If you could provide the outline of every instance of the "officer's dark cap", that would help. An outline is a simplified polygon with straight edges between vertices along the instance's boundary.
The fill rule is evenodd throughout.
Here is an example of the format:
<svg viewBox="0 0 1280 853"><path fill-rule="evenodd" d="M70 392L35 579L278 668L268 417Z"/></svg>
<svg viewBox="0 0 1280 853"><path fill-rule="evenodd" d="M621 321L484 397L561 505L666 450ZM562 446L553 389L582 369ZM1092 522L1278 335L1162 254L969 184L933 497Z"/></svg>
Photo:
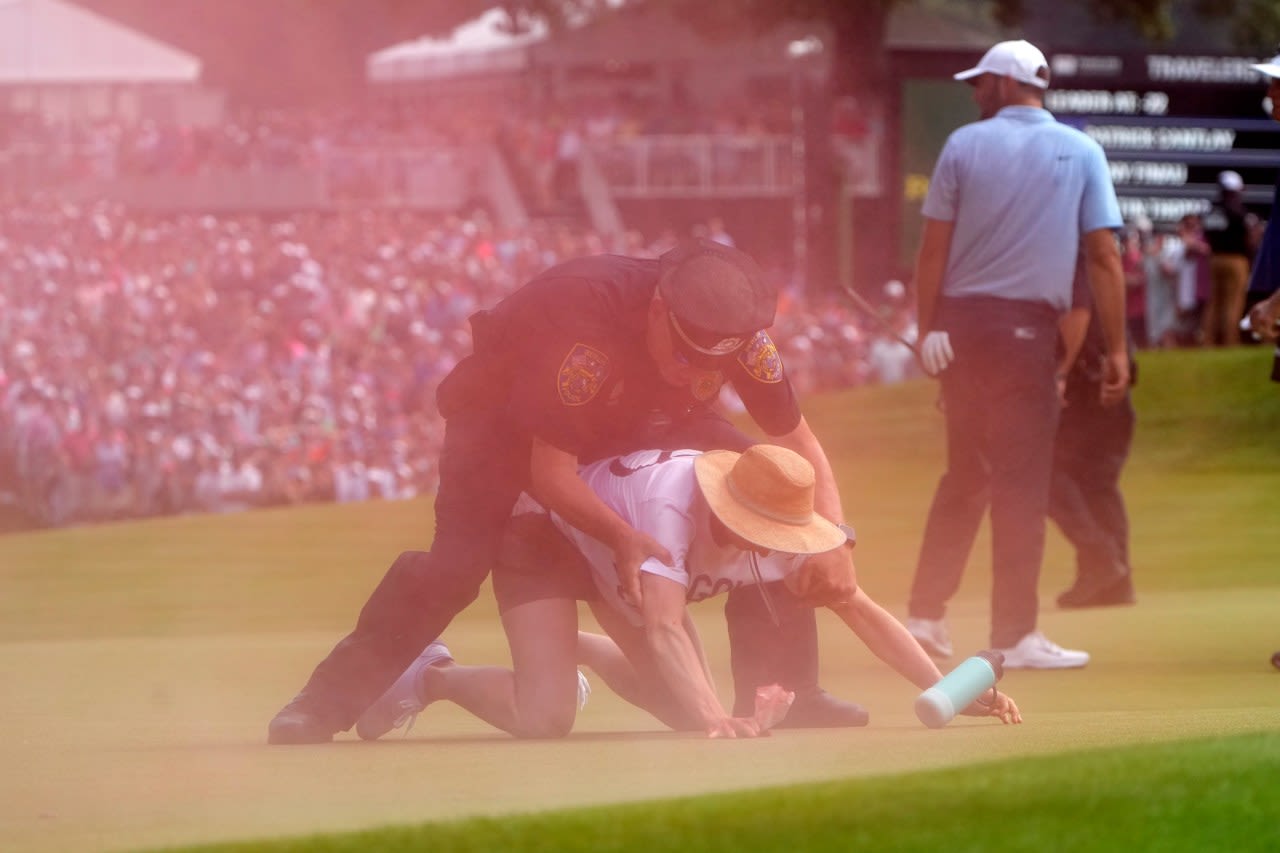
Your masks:
<svg viewBox="0 0 1280 853"><path fill-rule="evenodd" d="M710 340L738 337L746 339L773 324L777 306L777 290L766 279L761 269L748 255L734 248L707 239L697 239L683 243L662 255L658 291L680 328L701 339Z"/></svg>

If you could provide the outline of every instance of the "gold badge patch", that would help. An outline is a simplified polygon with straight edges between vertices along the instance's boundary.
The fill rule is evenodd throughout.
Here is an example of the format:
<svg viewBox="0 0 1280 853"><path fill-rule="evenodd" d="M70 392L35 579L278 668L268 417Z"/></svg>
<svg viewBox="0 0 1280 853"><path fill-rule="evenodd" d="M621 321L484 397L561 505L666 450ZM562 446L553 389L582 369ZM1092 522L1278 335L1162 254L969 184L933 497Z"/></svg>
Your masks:
<svg viewBox="0 0 1280 853"><path fill-rule="evenodd" d="M576 343L562 362L557 378L559 397L566 406L581 406L593 399L600 390L609 373L610 366L609 359L604 353L583 343Z"/></svg>
<svg viewBox="0 0 1280 853"><path fill-rule="evenodd" d="M765 331L759 331L739 354L738 359L750 376L758 381L772 384L783 380L783 367L779 352Z"/></svg>

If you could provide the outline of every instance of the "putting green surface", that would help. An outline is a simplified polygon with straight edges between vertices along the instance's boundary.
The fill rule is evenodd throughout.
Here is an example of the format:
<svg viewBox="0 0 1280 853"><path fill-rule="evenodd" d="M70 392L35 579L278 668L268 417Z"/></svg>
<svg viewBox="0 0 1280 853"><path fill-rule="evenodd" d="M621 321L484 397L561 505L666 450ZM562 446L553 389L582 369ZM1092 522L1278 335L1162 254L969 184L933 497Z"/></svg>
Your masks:
<svg viewBox="0 0 1280 853"><path fill-rule="evenodd" d="M1090 650L1095 660L1081 672L1010 672L1003 685L1022 705L1027 722L1018 728L963 718L941 731L924 730L910 711L916 690L874 660L838 621L821 612L823 685L870 708L872 724L864 730L785 731L758 741L724 742L670 733L599 686L572 736L561 742L516 742L449 706L428 708L409 735L366 745L347 733L330 747L266 748L265 724L354 620L358 608L399 548L423 545L430 527L429 502L328 506L0 536L0 714L8 735L0 743L0 850L97 851L298 835L479 815L494 815L958 767L995 759L1064 754L1103 747L1280 730L1280 676L1267 662L1280 643L1280 577L1274 557L1280 495L1280 394L1266 382L1263 352L1232 352L1147 356L1137 396L1142 426L1125 484L1133 520L1137 607L1076 612L1056 611L1052 596L1070 581L1072 557L1053 533L1043 575L1041 628L1057 642ZM924 382L818 398L807 409L835 461L859 537L859 580L872 595L901 616L931 489L941 467L940 418L931 406L932 386ZM989 545L983 536L949 617L959 653L986 645ZM487 590L445 635L460 661L505 663L505 641ZM723 693L728 688L727 651L718 603L695 608Z"/></svg>

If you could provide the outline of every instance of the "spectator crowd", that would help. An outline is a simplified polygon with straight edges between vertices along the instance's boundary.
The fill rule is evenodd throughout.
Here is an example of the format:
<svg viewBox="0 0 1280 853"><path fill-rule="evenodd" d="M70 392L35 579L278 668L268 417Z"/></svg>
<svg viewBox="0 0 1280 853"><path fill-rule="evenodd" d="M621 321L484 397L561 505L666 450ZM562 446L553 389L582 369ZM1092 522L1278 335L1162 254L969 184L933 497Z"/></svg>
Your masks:
<svg viewBox="0 0 1280 853"><path fill-rule="evenodd" d="M481 213L463 217L369 209L268 217L252 215L152 216L104 203L84 208L48 197L0 207L0 499L17 502L39 523L48 525L315 501L405 498L433 491L442 426L433 402L436 384L470 348L469 315L495 302L544 268L572 256L609 252L655 256L665 245L648 245L635 233L611 242L585 228L533 225L521 233L502 233ZM913 370L910 351L833 300L808 300L789 290L773 333L799 389L809 391L901 378ZM908 303L900 285L886 289L886 321L912 335Z"/></svg>

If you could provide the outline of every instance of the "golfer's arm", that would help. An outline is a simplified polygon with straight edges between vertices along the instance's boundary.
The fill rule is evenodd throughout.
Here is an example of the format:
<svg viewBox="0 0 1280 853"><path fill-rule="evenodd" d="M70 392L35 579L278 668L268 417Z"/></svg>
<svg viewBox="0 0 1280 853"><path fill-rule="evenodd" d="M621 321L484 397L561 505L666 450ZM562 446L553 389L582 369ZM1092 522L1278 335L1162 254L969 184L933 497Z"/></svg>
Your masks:
<svg viewBox="0 0 1280 853"><path fill-rule="evenodd" d="M915 284L917 296L917 320L921 339L933 329L954 230L954 222L934 219L926 217L924 221L924 229L915 269Z"/></svg>
<svg viewBox="0 0 1280 853"><path fill-rule="evenodd" d="M700 649L686 627L685 587L671 579L643 572L641 578L645 637L657 671L670 690L678 705L696 725L708 730L728 716L708 679Z"/></svg>
<svg viewBox="0 0 1280 853"><path fill-rule="evenodd" d="M575 528L612 547L633 533L632 528L603 502L579 476L577 457L534 436L532 443L530 466L530 481L532 494L543 506L557 514Z"/></svg>
<svg viewBox="0 0 1280 853"><path fill-rule="evenodd" d="M1126 353L1125 318L1125 279L1117 242L1111 229L1103 228L1087 232L1083 238L1087 276L1094 300L1094 308L1105 339L1109 354L1115 355Z"/></svg>
<svg viewBox="0 0 1280 853"><path fill-rule="evenodd" d="M926 689L942 678L942 673L907 630L896 618L873 600L860 587L849 602L831 608L853 631L876 656L921 689Z"/></svg>

